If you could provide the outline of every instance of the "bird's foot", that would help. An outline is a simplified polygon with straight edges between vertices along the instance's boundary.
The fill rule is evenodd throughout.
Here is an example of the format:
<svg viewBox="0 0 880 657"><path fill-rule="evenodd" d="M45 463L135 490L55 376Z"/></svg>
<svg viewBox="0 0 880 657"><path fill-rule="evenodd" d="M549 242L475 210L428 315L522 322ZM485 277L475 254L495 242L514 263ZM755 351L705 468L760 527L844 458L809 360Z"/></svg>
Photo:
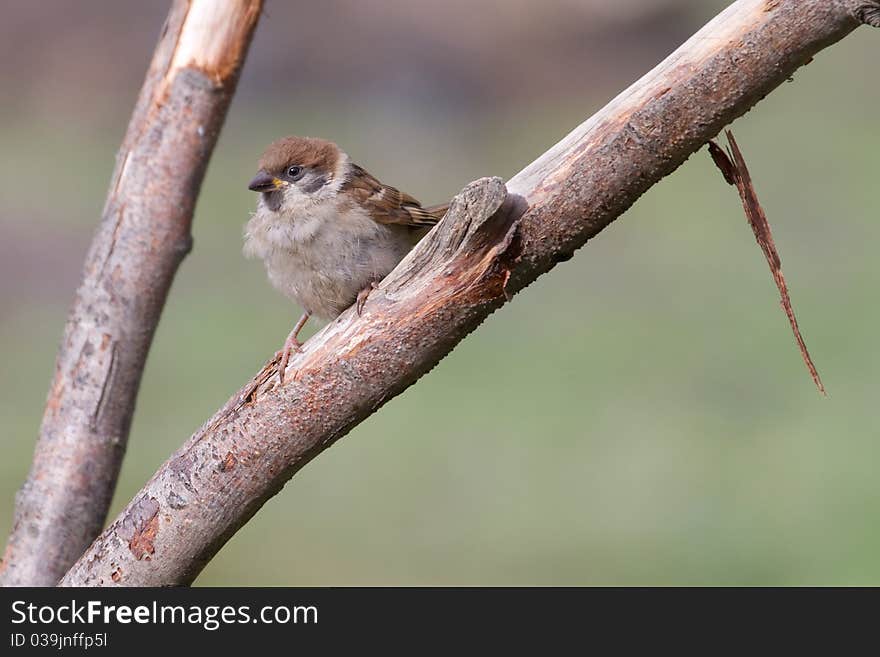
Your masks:
<svg viewBox="0 0 880 657"><path fill-rule="evenodd" d="M361 316L365 304L371 292L378 287L378 283L375 281L371 281L369 285L358 293L356 304L356 309L358 316Z"/></svg>
<svg viewBox="0 0 880 657"><path fill-rule="evenodd" d="M282 349L276 353L276 359L280 357L280 361L278 370L280 382L284 384L284 376L290 357L292 353L301 353L303 344L294 336L289 336L286 341Z"/></svg>
<svg viewBox="0 0 880 657"><path fill-rule="evenodd" d="M276 359L280 357L279 372L280 383L284 384L284 375L291 353L301 353L303 344L297 338L298 334L310 317L311 313L307 311L302 315L293 328L286 339L282 350L276 353Z"/></svg>

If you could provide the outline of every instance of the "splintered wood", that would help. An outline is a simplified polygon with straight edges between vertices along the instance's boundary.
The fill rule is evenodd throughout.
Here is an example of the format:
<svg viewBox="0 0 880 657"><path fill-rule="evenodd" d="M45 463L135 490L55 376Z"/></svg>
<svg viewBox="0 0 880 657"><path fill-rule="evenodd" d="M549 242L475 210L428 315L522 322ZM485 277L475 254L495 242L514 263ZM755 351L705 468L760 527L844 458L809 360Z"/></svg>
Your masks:
<svg viewBox="0 0 880 657"><path fill-rule="evenodd" d="M730 146L727 153L714 141L709 142L710 155L724 177L725 181L737 188L748 220L767 261L781 296L781 303L787 316L804 361L818 390L825 396L826 392L801 334L791 301L781 266L781 261L773 239L770 226L762 207L759 202L750 174L738 145L731 131L724 131Z"/></svg>

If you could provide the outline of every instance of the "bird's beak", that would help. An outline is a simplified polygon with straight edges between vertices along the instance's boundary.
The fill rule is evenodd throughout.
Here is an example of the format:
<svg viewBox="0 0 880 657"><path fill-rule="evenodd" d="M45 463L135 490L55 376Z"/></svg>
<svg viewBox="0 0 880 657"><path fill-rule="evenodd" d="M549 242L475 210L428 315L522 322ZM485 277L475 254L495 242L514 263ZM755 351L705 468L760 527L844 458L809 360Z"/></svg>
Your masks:
<svg viewBox="0 0 880 657"><path fill-rule="evenodd" d="M260 170L248 185L249 189L256 192L265 192L274 190L279 188L284 184L283 181L276 178L263 170Z"/></svg>

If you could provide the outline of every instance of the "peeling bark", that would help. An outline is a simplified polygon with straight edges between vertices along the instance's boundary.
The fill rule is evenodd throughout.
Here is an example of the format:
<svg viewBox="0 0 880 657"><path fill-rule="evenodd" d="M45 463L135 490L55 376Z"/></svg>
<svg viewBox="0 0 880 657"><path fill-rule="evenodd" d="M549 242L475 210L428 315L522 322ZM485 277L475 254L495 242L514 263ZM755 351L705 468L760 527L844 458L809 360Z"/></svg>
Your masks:
<svg viewBox="0 0 880 657"><path fill-rule="evenodd" d="M192 246L190 228L193 211L205 170L227 110L261 6L261 0L176 0L170 11L120 150L100 225L87 256L83 275L61 342L31 471L16 499L15 520L0 570L2 585L54 585L101 530L116 485L146 356L175 271Z"/></svg>
<svg viewBox="0 0 880 657"><path fill-rule="evenodd" d="M304 351L292 358L284 385L277 384L276 363L271 362L166 462L132 503L62 579L61 585L177 585L191 582L217 550L303 465L431 368L505 299L563 260L632 205L640 195L786 79L817 52L847 35L863 21L876 20L878 3L849 0L740 0L723 12L670 57L509 182L507 202L498 180L470 185L454 203L449 215L371 295L360 319L351 309L307 342ZM155 499L160 508L150 561L133 556L123 528L137 519L140 500Z"/></svg>
<svg viewBox="0 0 880 657"><path fill-rule="evenodd" d="M764 255L780 294L781 305L787 317L803 360L820 394L827 395L826 391L801 333L791 301L786 281L782 270L781 259L775 244L769 222L759 200L743 155L732 132L728 130L726 134L729 145L729 155L714 140L708 143L710 155L727 183L736 187L739 193L747 220Z"/></svg>

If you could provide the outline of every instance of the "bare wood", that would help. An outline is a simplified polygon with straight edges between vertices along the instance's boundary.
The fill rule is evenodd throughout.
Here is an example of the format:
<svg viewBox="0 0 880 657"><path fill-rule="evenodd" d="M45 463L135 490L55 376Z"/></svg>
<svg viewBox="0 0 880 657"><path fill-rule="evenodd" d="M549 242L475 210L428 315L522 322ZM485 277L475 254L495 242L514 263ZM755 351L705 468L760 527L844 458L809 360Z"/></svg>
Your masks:
<svg viewBox="0 0 880 657"><path fill-rule="evenodd" d="M507 208L485 219L502 197L497 181L484 181L467 187L448 217L372 294L360 319L351 309L309 341L291 362L284 386L278 386L274 362L269 364L171 457L63 579L61 585L169 585L190 583L207 561L298 469L430 369L508 296L553 267L626 210L638 197L820 51L865 22L880 23L880 3L851 0L740 0L727 9L661 64L509 182ZM513 226L523 198L529 203L512 240L508 228Z"/></svg>
<svg viewBox="0 0 880 657"><path fill-rule="evenodd" d="M0 583L7 585L54 585L101 530L112 497L125 448L139 384L149 346L175 272L191 246L190 225L201 182L229 104L261 7L261 0L176 0L170 10L117 159L100 226L87 256L83 276L62 338L30 475L17 496L15 520L0 570Z"/></svg>

